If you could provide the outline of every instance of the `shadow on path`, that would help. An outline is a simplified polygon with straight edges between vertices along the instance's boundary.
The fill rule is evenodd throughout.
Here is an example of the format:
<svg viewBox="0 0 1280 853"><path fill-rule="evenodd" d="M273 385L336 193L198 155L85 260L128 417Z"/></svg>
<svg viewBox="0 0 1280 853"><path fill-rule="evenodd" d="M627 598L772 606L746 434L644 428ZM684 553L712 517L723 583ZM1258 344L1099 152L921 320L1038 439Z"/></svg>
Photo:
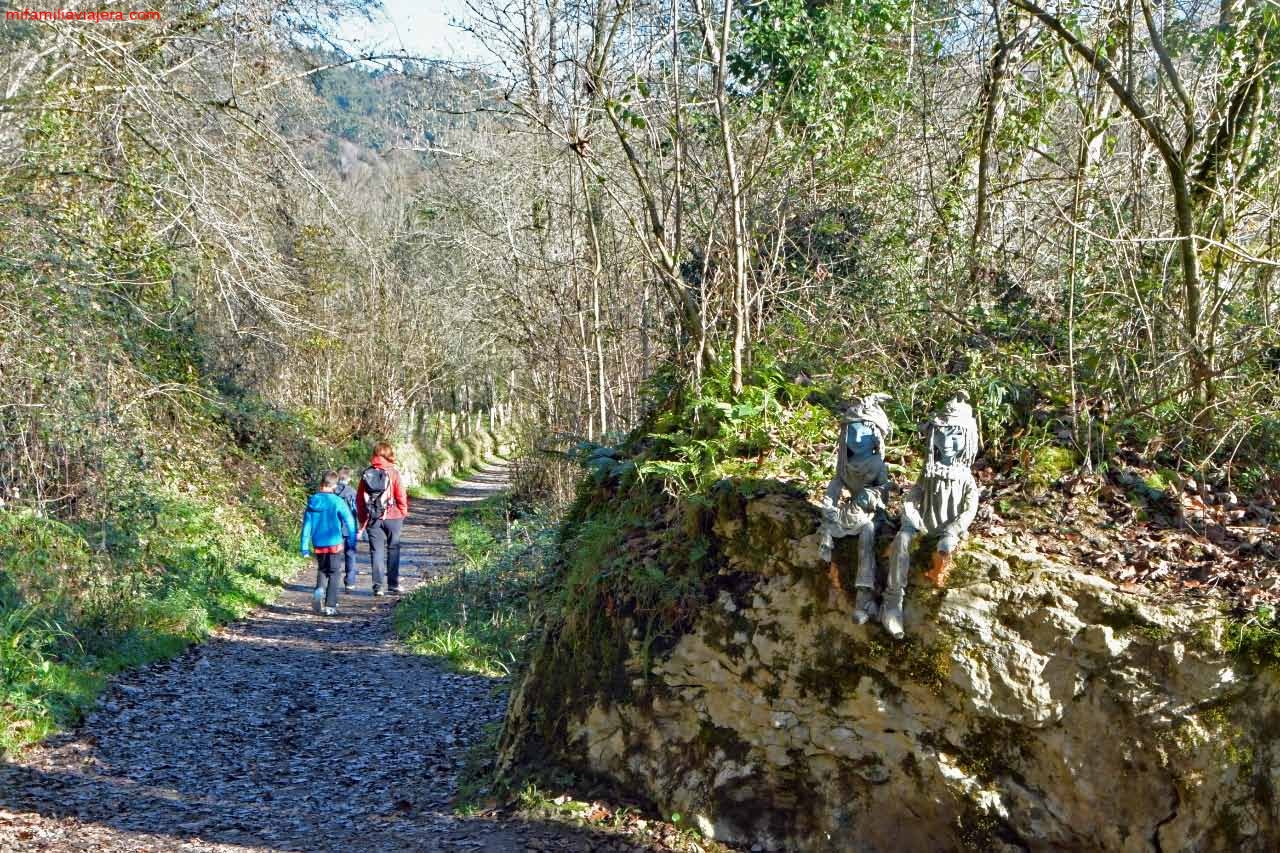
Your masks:
<svg viewBox="0 0 1280 853"><path fill-rule="evenodd" d="M360 588L342 600L338 617L322 618L310 613L312 568L305 569L275 602L175 659L120 676L79 729L55 737L0 768L0 851L15 850L217 850L342 851L525 850L525 836L556 837L548 849L587 850L596 847L589 834L552 827L456 817L448 806L467 747L505 709L501 684L478 676L451 674L429 659L408 653L396 640L389 621L395 598L370 596L367 548L362 542ZM447 526L463 504L490 496L506 486L504 468L487 468L442 500L414 501L404 535L402 588L447 569L453 553Z"/></svg>

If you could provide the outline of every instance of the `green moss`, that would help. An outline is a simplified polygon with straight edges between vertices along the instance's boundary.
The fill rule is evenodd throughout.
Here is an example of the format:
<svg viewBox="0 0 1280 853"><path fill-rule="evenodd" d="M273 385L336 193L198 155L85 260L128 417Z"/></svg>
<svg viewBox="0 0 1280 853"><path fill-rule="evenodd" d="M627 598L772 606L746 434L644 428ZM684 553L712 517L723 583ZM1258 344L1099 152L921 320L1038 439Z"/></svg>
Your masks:
<svg viewBox="0 0 1280 853"><path fill-rule="evenodd" d="M956 764L969 775L988 785L995 783L1000 777L1008 777L1022 782L1021 769L1031 737L1024 728L1010 721L995 719L983 719L971 731L964 736L960 750L956 753Z"/></svg>
<svg viewBox="0 0 1280 853"><path fill-rule="evenodd" d="M538 737L549 749L564 742L564 721L598 701L608 703L641 700L650 688L648 676L652 660L667 652L693 625L728 579L719 572L724 563L718 541L707 534L715 517L712 502L690 502L667 495L654 480L622 486L617 480L584 483L558 534L559 552L553 565L544 602L547 616L541 642L534 654L538 677L527 681L524 687L531 707L536 709ZM741 612L715 615L708 623L709 642L738 659L746 650L735 636L751 629Z"/></svg>
<svg viewBox="0 0 1280 853"><path fill-rule="evenodd" d="M954 645L952 641L942 636L927 642L913 636L908 636L901 640L892 640L875 637L867 640L864 647L867 654L881 666L884 672L895 677L899 683L909 682L924 685L936 694L940 694L949 682L951 661Z"/></svg>
<svg viewBox="0 0 1280 853"><path fill-rule="evenodd" d="M1144 638L1153 644L1160 645L1169 641L1173 635L1172 631L1167 627L1155 624L1146 624L1134 629L1134 633Z"/></svg>
<svg viewBox="0 0 1280 853"><path fill-rule="evenodd" d="M986 580L986 568L980 563L965 549L961 549L954 557L952 567L948 579L948 587L965 587Z"/></svg>
<svg viewBox="0 0 1280 853"><path fill-rule="evenodd" d="M1158 470L1142 477L1143 481L1148 489L1153 493L1164 493L1169 487L1171 482L1170 477L1172 473L1165 470Z"/></svg>
<svg viewBox="0 0 1280 853"><path fill-rule="evenodd" d="M886 699L897 701L903 692L873 661L881 657L882 647L872 643L862 643L830 628L822 628L816 637L812 655L796 674L794 679L802 696L822 696L829 705L836 705L855 692L864 678L869 679Z"/></svg>
<svg viewBox="0 0 1280 853"><path fill-rule="evenodd" d="M1028 467L1024 472L1025 480L1033 490L1041 491L1055 484L1075 469L1077 462L1075 453L1069 448L1053 445L1046 445L1036 449L1031 455Z"/></svg>
<svg viewBox="0 0 1280 853"><path fill-rule="evenodd" d="M1227 620L1222 639L1223 649L1238 661L1258 667L1280 668L1280 613L1270 606L1263 606L1245 618Z"/></svg>
<svg viewBox="0 0 1280 853"><path fill-rule="evenodd" d="M1204 740L1213 743L1218 754L1222 755L1227 765L1235 768L1241 777L1252 777L1255 758L1255 747L1247 732L1233 717L1234 703L1223 698L1202 708L1196 715L1200 725L1207 734ZM1188 754L1192 755L1203 743L1196 737L1188 733L1183 735Z"/></svg>
<svg viewBox="0 0 1280 853"><path fill-rule="evenodd" d="M962 810L954 821L955 837L962 850L977 853L986 853L996 848L998 842L1018 842L1017 836L999 816L981 808L975 803L966 801Z"/></svg>
<svg viewBox="0 0 1280 853"><path fill-rule="evenodd" d="M1266 711L1259 720L1254 706L1248 706L1242 711L1239 699L1221 699L1202 709L1196 715L1206 734L1201 738L1212 745L1213 755L1220 755L1225 763L1222 769L1232 771L1237 782L1247 786L1250 795L1247 800L1238 799L1225 805L1214 814L1212 838L1225 842L1225 849L1248 849L1260 837L1273 837L1276 827L1276 793L1272 784L1273 744L1280 726L1280 711ZM1260 834L1246 834L1241 825L1245 812L1251 813L1254 822L1259 824ZM1197 744L1185 753L1188 758L1202 756L1204 748Z"/></svg>
<svg viewBox="0 0 1280 853"><path fill-rule="evenodd" d="M942 641L926 643L910 637L900 641L858 640L830 628L823 628L815 639L814 652L794 677L802 695L824 696L828 703L834 705L855 692L863 678L869 679L887 700L900 701L906 683L922 684L936 694L944 689L949 680L952 645Z"/></svg>

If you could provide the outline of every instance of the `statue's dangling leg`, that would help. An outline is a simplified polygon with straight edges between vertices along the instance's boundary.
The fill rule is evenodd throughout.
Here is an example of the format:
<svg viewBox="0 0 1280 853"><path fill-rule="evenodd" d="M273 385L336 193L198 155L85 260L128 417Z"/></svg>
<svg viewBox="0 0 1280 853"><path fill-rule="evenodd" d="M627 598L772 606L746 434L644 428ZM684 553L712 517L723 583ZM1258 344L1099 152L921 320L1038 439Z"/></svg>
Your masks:
<svg viewBox="0 0 1280 853"><path fill-rule="evenodd" d="M833 548L833 537L825 524L820 528L821 536L819 546L819 557L822 562L829 562L832 560Z"/></svg>
<svg viewBox="0 0 1280 853"><path fill-rule="evenodd" d="M875 526L874 522L867 522L858 530L859 542L858 570L856 578L856 600L852 620L858 625L864 624L875 617L877 610L875 595L875 557L874 552Z"/></svg>
<svg viewBox="0 0 1280 853"><path fill-rule="evenodd" d="M838 567L834 559L834 540L845 535L844 528L831 518L824 518L820 526L821 536L819 546L819 553L820 559L828 564L830 587L830 605L834 608L838 609L844 606L845 594Z"/></svg>
<svg viewBox="0 0 1280 853"><path fill-rule="evenodd" d="M892 637L899 640L904 634L903 611L903 603L910 563L910 545L917 531L912 527L904 523L893 544L890 555L888 576L884 598L881 609L881 623Z"/></svg>

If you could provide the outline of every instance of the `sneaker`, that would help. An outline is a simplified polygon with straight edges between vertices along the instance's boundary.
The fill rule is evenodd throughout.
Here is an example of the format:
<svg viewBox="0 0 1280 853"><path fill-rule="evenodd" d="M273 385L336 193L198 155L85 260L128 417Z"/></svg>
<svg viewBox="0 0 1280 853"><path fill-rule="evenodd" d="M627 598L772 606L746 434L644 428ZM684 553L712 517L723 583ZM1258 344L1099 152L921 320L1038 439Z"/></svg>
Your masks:
<svg viewBox="0 0 1280 853"><path fill-rule="evenodd" d="M402 595L402 590L397 586L389 586L386 593L397 596Z"/></svg>
<svg viewBox="0 0 1280 853"><path fill-rule="evenodd" d="M323 607L323 616L338 616L338 607Z"/></svg>
<svg viewBox="0 0 1280 853"><path fill-rule="evenodd" d="M380 597L384 595L384 593L379 585L374 584L372 588L372 595L375 597Z"/></svg>
<svg viewBox="0 0 1280 853"><path fill-rule="evenodd" d="M312 609L314 613L319 614L322 612L324 596L325 591L323 587L315 587L312 598Z"/></svg>
<svg viewBox="0 0 1280 853"><path fill-rule="evenodd" d="M887 591L884 596L883 603L880 613L880 620L886 631L895 639L902 639L904 635L903 614L902 608L904 593L900 591L893 592Z"/></svg>
<svg viewBox="0 0 1280 853"><path fill-rule="evenodd" d="M354 590L354 587L344 584L343 590L344 594L352 594Z"/></svg>
<svg viewBox="0 0 1280 853"><path fill-rule="evenodd" d="M865 624L877 616L877 607L873 591L859 586L857 590L856 603L852 616L853 622L859 625Z"/></svg>

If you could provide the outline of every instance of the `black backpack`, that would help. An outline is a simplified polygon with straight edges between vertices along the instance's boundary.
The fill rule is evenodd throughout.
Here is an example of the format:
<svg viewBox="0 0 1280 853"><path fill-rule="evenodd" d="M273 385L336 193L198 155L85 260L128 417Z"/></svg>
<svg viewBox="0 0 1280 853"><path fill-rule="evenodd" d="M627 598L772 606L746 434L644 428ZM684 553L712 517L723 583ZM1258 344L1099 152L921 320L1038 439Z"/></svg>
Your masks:
<svg viewBox="0 0 1280 853"><path fill-rule="evenodd" d="M393 477L387 470L370 466L362 474L361 481L366 492L364 497L368 521L375 521L382 518L393 497L392 488Z"/></svg>

